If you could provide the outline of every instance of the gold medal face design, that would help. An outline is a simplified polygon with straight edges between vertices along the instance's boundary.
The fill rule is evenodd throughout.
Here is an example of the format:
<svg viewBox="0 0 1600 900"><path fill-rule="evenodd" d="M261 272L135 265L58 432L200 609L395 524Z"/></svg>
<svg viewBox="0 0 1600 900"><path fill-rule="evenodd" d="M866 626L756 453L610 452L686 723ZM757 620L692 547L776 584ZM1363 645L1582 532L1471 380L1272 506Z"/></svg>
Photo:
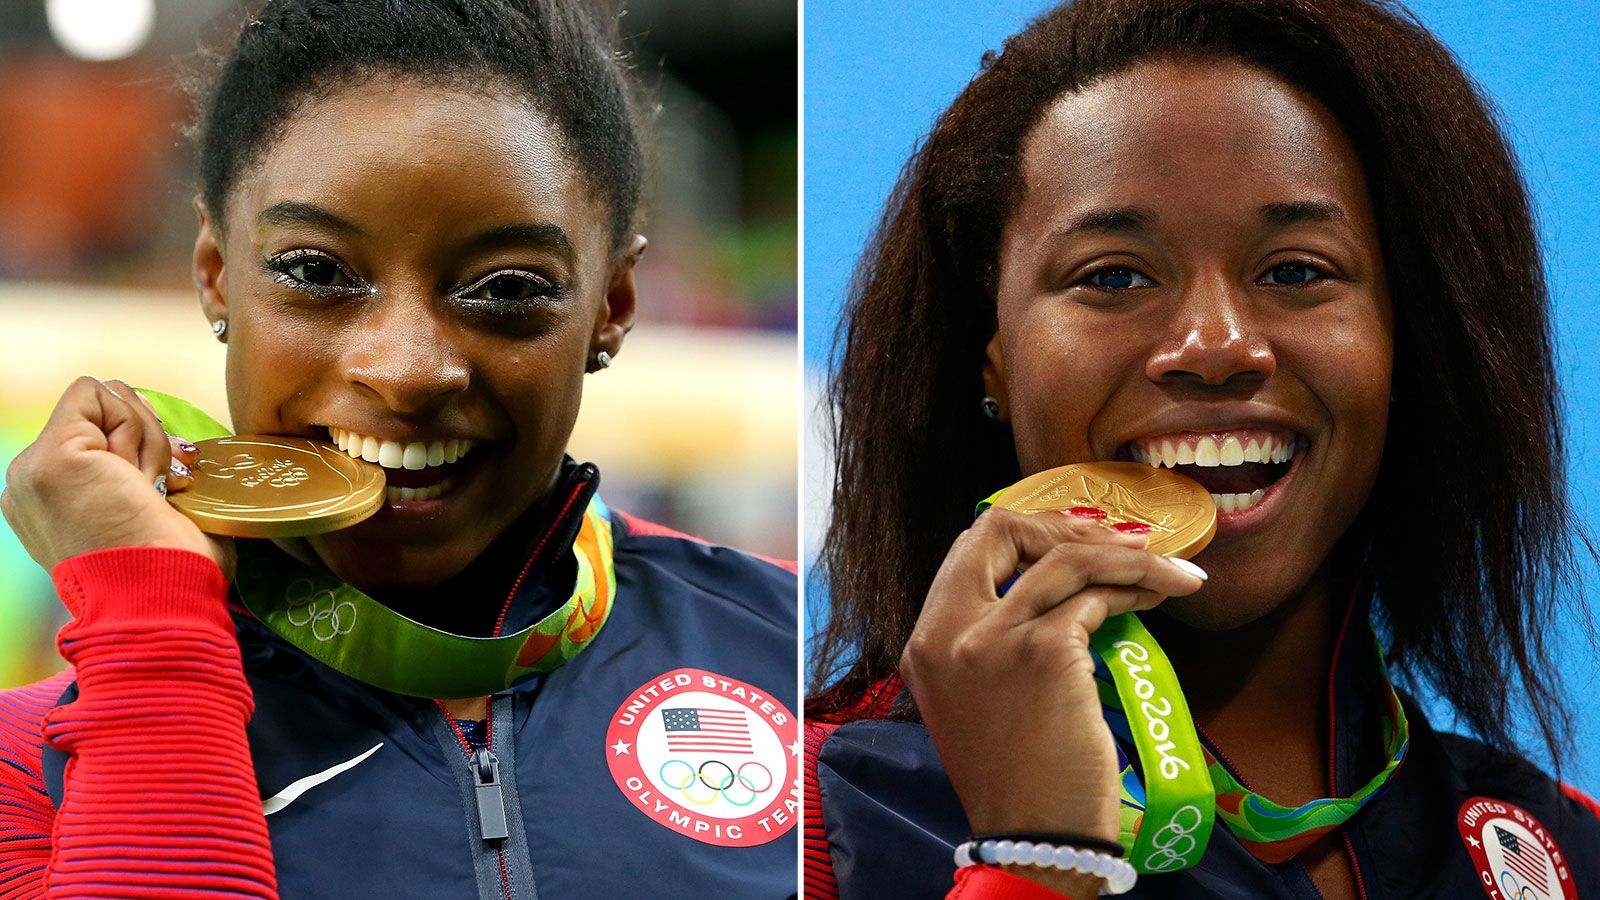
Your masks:
<svg viewBox="0 0 1600 900"><path fill-rule="evenodd" d="M1211 542L1217 527L1217 509L1207 489L1191 479L1167 469L1159 469L1137 462L1090 462L1058 467L1025 478L997 496L991 506L1025 514L1056 510L1090 519L1116 531L1149 534L1149 550L1168 557L1191 558Z"/></svg>
<svg viewBox="0 0 1600 900"><path fill-rule="evenodd" d="M375 513L384 501L386 480L381 466L348 456L329 443L303 438L268 436L231 436L198 442L199 456L192 468L193 486L170 494L169 501L207 533L237 537L264 538L304 536L338 530L358 523Z"/></svg>

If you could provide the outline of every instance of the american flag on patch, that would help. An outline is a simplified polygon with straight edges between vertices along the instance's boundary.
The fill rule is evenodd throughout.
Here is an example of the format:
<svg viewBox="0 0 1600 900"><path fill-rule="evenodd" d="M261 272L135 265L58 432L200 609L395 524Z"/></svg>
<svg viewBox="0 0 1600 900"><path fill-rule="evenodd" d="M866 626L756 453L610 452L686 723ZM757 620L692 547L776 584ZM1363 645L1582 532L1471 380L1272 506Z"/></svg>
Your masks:
<svg viewBox="0 0 1600 900"><path fill-rule="evenodd" d="M754 754L744 711L702 708L675 708L662 710L669 752L724 753L735 755Z"/></svg>
<svg viewBox="0 0 1600 900"><path fill-rule="evenodd" d="M1522 851L1523 843L1517 835L1495 825L1496 838L1504 853L1506 863L1510 868L1533 886L1542 895L1548 894L1549 890L1547 870L1542 852L1525 856Z"/></svg>

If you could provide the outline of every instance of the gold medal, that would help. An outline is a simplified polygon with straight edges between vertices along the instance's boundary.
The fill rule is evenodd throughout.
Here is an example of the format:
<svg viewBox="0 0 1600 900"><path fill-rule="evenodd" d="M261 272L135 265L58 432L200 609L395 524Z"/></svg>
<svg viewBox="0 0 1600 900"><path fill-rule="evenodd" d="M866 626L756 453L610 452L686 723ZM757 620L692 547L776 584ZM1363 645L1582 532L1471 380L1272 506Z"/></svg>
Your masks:
<svg viewBox="0 0 1600 900"><path fill-rule="evenodd" d="M377 511L384 501L386 480L381 466L348 456L329 443L303 438L268 436L230 436L198 442L199 456L192 468L193 486L170 494L169 501L207 533L234 537L271 538L304 536L338 530L359 523Z"/></svg>
<svg viewBox="0 0 1600 900"><path fill-rule="evenodd" d="M1160 469L1136 462L1089 462L1055 468L1026 477L995 497L990 506L1027 514L1056 510L1078 515L1118 531L1149 534L1149 550L1168 557L1191 558L1207 546L1217 530L1217 510L1208 490L1193 480L1168 469Z"/></svg>

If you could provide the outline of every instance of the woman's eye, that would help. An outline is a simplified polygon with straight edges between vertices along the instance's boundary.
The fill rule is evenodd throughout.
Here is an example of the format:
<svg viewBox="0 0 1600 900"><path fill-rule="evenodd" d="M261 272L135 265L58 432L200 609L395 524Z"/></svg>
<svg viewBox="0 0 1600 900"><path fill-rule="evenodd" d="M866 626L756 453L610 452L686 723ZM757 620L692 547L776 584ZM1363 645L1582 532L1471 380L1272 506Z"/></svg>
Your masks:
<svg viewBox="0 0 1600 900"><path fill-rule="evenodd" d="M1324 271L1311 264L1300 262L1278 264L1267 271L1262 280L1266 283L1281 285L1298 285L1324 279L1330 276Z"/></svg>
<svg viewBox="0 0 1600 900"><path fill-rule="evenodd" d="M549 281L528 273L505 272L497 274L469 289L462 295L468 298L486 300L498 303L512 304L546 298L556 293L556 288Z"/></svg>
<svg viewBox="0 0 1600 900"><path fill-rule="evenodd" d="M320 254L302 254L279 259L273 267L300 285L324 288L341 288L356 286L343 267L331 258Z"/></svg>
<svg viewBox="0 0 1600 900"><path fill-rule="evenodd" d="M1088 275L1082 283L1102 289L1121 289L1153 286L1154 281L1129 267L1104 267Z"/></svg>

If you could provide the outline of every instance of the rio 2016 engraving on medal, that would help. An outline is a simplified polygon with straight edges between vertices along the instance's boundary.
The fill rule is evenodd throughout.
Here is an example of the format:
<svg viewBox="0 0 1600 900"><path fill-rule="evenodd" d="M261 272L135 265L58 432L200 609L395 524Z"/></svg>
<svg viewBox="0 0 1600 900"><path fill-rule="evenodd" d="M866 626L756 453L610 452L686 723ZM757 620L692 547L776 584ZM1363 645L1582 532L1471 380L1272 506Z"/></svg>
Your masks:
<svg viewBox="0 0 1600 900"><path fill-rule="evenodd" d="M1025 514L1057 510L1097 521L1104 527L1124 532L1149 534L1149 549L1164 556L1189 558L1199 553L1216 534L1217 509L1208 491L1198 483L1171 470L1153 468L1143 463L1106 461L1075 464L1042 471L1021 480L995 497L991 506Z"/></svg>
<svg viewBox="0 0 1600 900"><path fill-rule="evenodd" d="M235 537L268 538L303 536L333 531L359 523L377 511L384 501L386 480L381 466L350 457L330 444L305 438L266 436L232 436L199 442L192 487L170 494L169 501L207 533Z"/></svg>

